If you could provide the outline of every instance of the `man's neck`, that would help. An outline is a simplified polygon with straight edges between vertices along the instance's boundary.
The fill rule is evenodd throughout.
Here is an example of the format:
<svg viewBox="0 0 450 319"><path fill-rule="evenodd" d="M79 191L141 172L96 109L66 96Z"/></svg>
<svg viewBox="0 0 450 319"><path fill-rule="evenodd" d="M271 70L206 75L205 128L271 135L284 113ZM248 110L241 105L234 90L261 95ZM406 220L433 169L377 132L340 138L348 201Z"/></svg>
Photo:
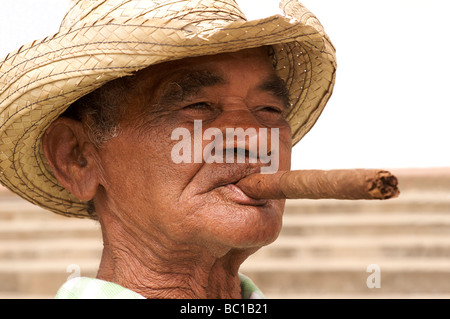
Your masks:
<svg viewBox="0 0 450 319"><path fill-rule="evenodd" d="M191 245L187 246L181 245L176 246L172 243L166 246L162 244L161 236L155 241L149 234L130 234L124 229L114 231L114 237L109 236L103 227L104 248L97 278L115 283L134 291L147 298L206 298L210 299L219 298L236 299L241 298L241 291L238 273L239 267L244 260L253 252L236 250L231 249L220 256L215 256L205 249L196 248Z"/></svg>

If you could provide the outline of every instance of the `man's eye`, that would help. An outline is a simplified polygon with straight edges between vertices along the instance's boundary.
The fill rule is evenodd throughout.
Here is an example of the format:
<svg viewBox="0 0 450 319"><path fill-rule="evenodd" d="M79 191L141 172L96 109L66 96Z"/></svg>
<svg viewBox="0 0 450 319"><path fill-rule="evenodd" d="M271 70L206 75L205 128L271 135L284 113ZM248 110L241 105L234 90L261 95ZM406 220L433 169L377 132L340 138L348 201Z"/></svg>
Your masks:
<svg viewBox="0 0 450 319"><path fill-rule="evenodd" d="M211 108L211 104L206 102L197 102L199 103L195 103L185 106L183 109L203 110L206 110Z"/></svg>
<svg viewBox="0 0 450 319"><path fill-rule="evenodd" d="M281 114L282 112L283 111L279 108L270 106L264 106L266 107L262 107L258 110L260 111L274 113Z"/></svg>

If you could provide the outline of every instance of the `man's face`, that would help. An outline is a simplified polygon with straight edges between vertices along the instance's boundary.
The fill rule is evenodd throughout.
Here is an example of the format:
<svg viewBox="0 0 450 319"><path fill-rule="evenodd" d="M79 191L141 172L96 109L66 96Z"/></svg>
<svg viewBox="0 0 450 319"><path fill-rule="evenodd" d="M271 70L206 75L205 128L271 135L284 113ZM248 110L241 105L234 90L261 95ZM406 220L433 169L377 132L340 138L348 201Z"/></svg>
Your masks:
<svg viewBox="0 0 450 319"><path fill-rule="evenodd" d="M180 128L189 130L192 144L199 132L194 132L194 121L201 121L202 133L209 128L217 128L226 136L226 128L255 128L258 133L262 127L266 129L269 150L279 148L278 167L280 171L290 169L291 135L290 128L284 117L286 110L286 101L279 81L265 49L253 49L239 52L185 59L156 65L138 73L136 86L129 93L127 116L121 123L121 135L107 142L99 151L103 167L103 184L107 209L120 215L121 220L161 239L166 238L178 243L207 247L212 250L229 247L240 248L260 247L275 240L281 228L284 200L255 200L248 197L234 184L243 177L260 171L261 166L270 164L252 163L247 159L245 163L230 162L216 163L196 162L192 152L192 161L177 163L173 160L172 149L181 141L172 139L173 131ZM272 128L277 128L279 133L278 145L271 145L270 138ZM202 151L212 140L204 140L201 144ZM248 150L248 144L239 146ZM223 149L227 146L224 140Z"/></svg>

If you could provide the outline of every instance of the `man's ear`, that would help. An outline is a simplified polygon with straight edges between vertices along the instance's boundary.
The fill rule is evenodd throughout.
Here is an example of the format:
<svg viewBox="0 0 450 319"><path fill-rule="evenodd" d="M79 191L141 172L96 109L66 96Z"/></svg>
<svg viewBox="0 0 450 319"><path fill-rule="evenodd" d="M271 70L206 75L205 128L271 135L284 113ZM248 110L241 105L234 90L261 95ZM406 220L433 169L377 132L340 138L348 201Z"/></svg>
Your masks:
<svg viewBox="0 0 450 319"><path fill-rule="evenodd" d="M60 184L80 200L85 201L91 200L96 193L99 185L99 167L98 154L96 148L90 141L85 131L81 122L67 118L62 117L54 121L46 131L42 139L44 153L52 169L55 176Z"/></svg>

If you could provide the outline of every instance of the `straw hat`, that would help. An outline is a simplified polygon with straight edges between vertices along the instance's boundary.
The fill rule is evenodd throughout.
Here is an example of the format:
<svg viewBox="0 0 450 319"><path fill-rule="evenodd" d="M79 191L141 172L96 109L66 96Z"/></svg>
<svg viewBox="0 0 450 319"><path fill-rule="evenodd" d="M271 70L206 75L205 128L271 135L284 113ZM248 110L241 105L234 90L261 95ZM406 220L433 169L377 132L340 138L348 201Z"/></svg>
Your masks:
<svg viewBox="0 0 450 319"><path fill-rule="evenodd" d="M42 151L41 138L47 127L67 108L76 100L110 81L157 63L189 57L235 51L271 44L274 48L278 74L285 80L290 93L292 108L288 120L292 128L294 143L298 142L312 127L321 113L332 92L336 71L335 51L317 18L298 2L291 0L283 0L280 5L283 14L248 22L234 0L73 0L58 33L39 41L35 41L6 56L0 64L0 182L13 191L29 201L54 212L68 216L90 217L87 211L87 203L79 200L59 185Z"/></svg>

